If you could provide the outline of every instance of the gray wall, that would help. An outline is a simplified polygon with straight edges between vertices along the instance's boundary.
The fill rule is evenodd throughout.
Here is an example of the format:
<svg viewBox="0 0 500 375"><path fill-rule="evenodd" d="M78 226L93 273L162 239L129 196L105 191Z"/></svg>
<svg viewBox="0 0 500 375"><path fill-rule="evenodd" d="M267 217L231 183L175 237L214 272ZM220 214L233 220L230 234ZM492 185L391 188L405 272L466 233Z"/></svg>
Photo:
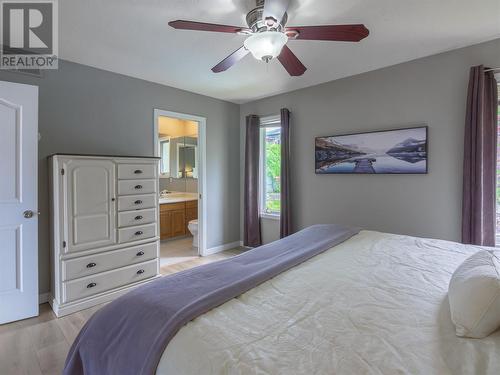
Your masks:
<svg viewBox="0 0 500 375"><path fill-rule="evenodd" d="M239 240L239 180L233 177L239 174L239 159L233 155L239 155L239 109L237 105L165 86L73 63L60 61L59 70L44 72L44 78L34 78L24 75L0 71L0 80L39 85L39 130L42 136L39 146L39 206L41 213L39 220L39 284L41 294L50 290L50 279L47 162L46 157L53 153L87 153L147 156L153 155L153 109L157 108L207 117L207 201L209 217L208 224L208 248Z"/></svg>
<svg viewBox="0 0 500 375"><path fill-rule="evenodd" d="M48 200L46 157L53 153L96 153L149 156L153 154L153 109L157 108L207 117L207 162L208 248L240 240L240 206L243 184L234 176L242 176L243 165L236 155L244 156L244 116L251 113L262 115L276 114L282 106L292 110L292 192L294 228L298 229L314 223L333 222L351 224L384 231L456 240L460 240L462 140L468 67L479 64L500 67L500 40L491 42L312 87L246 104L241 106L169 87L73 63L61 61L59 71L46 71L42 79L0 71L0 80L39 85L39 128L42 137L39 146L39 275L41 293L48 291L50 278ZM314 136L357 131L383 129L427 122L430 128L429 174L425 176L368 176L314 175ZM267 242L278 237L278 221L264 223L264 237Z"/></svg>
<svg viewBox="0 0 500 375"><path fill-rule="evenodd" d="M253 102L241 106L241 155L244 155L244 121L247 114L267 115L278 114L281 107L288 107L292 113L291 123L292 181L293 224L296 230L315 223L342 223L388 232L460 241L463 140L466 94L470 66L482 64L494 67L500 67L500 38L494 41L437 55ZM400 127L427 122L429 126L429 175L314 175L314 137ZM277 237L279 227L266 221L263 226L263 236L266 241Z"/></svg>

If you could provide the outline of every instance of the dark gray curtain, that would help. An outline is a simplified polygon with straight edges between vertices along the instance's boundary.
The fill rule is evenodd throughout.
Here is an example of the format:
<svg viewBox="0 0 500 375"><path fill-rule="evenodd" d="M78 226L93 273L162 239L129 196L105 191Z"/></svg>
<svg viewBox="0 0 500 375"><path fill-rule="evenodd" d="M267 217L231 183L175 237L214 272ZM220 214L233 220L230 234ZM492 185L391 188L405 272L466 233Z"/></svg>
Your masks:
<svg viewBox="0 0 500 375"><path fill-rule="evenodd" d="M246 117L246 131L245 154L245 174L244 197L244 246L256 247L261 245L261 237L259 207L259 148L260 138L259 140L260 129L259 118L255 115L250 115Z"/></svg>
<svg viewBox="0 0 500 375"><path fill-rule="evenodd" d="M281 111L281 173L280 180L281 184L280 193L281 208L280 215L280 239L291 234L291 221L290 176L290 113L288 109L284 108Z"/></svg>
<svg viewBox="0 0 500 375"><path fill-rule="evenodd" d="M463 181L462 234L462 243L489 246L495 246L495 231L496 209L495 199L496 183L497 111L498 102L497 93L497 85L492 71L485 73L483 65L471 68L468 89L465 127L464 150Z"/></svg>

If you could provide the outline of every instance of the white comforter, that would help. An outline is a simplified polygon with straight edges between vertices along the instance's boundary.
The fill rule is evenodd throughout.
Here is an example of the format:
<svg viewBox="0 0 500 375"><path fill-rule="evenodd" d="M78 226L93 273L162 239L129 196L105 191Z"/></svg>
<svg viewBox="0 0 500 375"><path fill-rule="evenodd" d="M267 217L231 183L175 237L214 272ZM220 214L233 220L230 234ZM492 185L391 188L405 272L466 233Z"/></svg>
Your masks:
<svg viewBox="0 0 500 375"><path fill-rule="evenodd" d="M464 259L480 249L445 241L425 239L367 231L363 231L351 239L276 277L192 321L180 330L164 351L156 375L217 374L477 374L500 374L500 331L481 340L457 338L450 317L447 295L448 284L453 272Z"/></svg>

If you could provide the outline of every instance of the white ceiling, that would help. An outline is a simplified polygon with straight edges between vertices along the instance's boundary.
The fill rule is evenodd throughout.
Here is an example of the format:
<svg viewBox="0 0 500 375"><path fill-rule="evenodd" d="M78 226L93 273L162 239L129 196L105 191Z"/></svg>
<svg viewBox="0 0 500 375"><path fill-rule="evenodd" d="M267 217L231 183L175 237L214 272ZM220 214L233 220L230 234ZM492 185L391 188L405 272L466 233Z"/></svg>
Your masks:
<svg viewBox="0 0 500 375"><path fill-rule="evenodd" d="M276 60L267 65L249 55L226 72L215 74L209 69L241 46L245 37L231 34L175 30L166 25L169 21L179 19L245 26L244 16L253 6L253 0L63 0L59 2L60 24L60 57L64 59L222 99L240 103L329 81L500 37L500 0L291 0L288 25L303 26L308 25L364 23L370 31L369 37L359 43L312 41L290 41L288 45L309 69L300 77L290 77Z"/></svg>

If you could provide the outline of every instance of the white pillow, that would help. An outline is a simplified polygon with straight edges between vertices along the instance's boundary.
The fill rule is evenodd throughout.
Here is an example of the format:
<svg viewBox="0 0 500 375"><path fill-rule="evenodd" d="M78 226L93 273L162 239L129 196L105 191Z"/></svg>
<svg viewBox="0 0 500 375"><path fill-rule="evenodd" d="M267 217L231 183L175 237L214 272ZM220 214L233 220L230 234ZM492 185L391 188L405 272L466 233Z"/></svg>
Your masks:
<svg viewBox="0 0 500 375"><path fill-rule="evenodd" d="M449 298L451 318L456 327L457 336L476 338L483 338L500 328L500 251L486 250L481 250L464 261L456 270L451 279L449 287Z"/></svg>

